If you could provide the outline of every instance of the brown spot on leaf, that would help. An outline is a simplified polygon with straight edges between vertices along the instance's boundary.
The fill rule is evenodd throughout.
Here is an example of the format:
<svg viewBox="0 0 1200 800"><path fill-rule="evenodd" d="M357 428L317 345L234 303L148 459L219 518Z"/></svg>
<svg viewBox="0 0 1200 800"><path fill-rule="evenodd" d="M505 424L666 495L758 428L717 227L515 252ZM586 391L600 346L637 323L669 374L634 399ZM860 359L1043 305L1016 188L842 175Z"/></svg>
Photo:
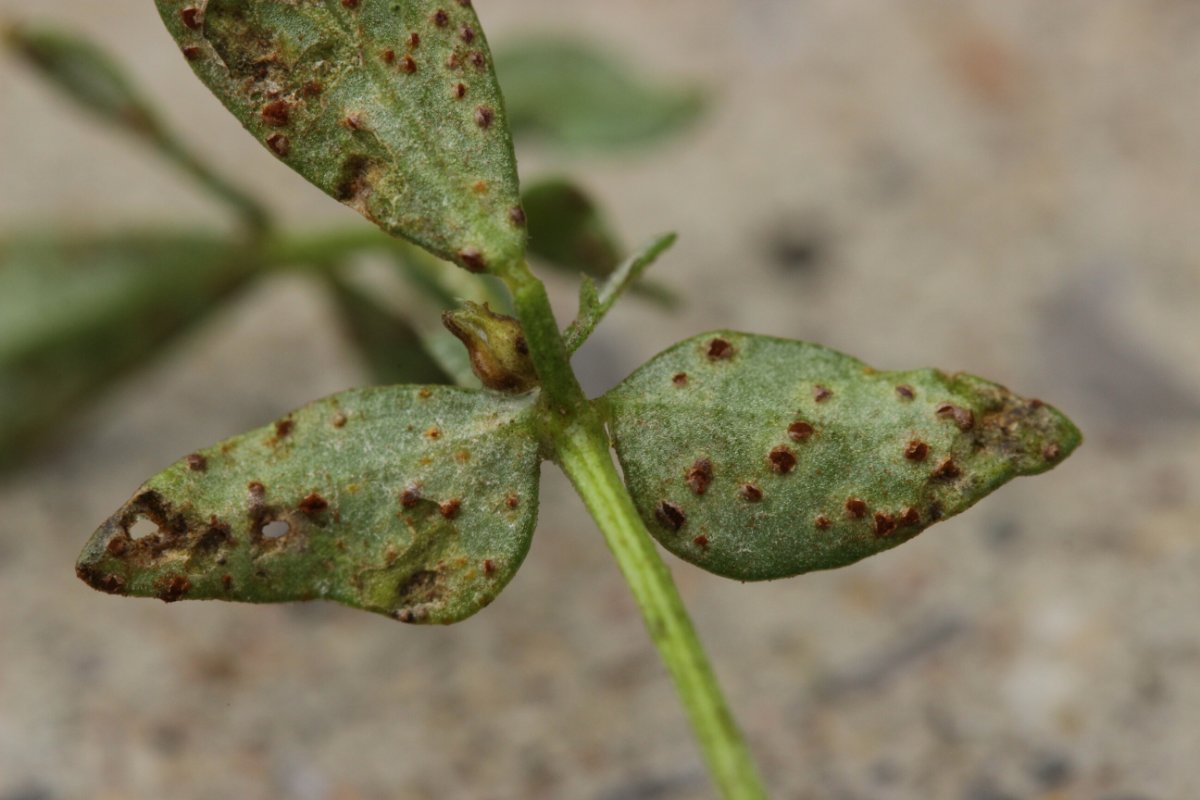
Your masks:
<svg viewBox="0 0 1200 800"><path fill-rule="evenodd" d="M899 523L906 525L918 525L920 522L920 513L912 506L906 507L901 511L899 518Z"/></svg>
<svg viewBox="0 0 1200 800"><path fill-rule="evenodd" d="M409 34L408 41L408 45L410 49L415 49L420 46L421 40L419 33L414 31Z"/></svg>
<svg viewBox="0 0 1200 800"><path fill-rule="evenodd" d="M189 470L197 472L206 472L208 464L207 458L200 454L193 453L187 456L185 460Z"/></svg>
<svg viewBox="0 0 1200 800"><path fill-rule="evenodd" d="M457 99L461 99L465 97L467 93L467 86L461 82L457 82L452 89L453 96Z"/></svg>
<svg viewBox="0 0 1200 800"><path fill-rule="evenodd" d="M358 9L361 0L341 0L341 4L344 8L349 9Z"/></svg>
<svg viewBox="0 0 1200 800"><path fill-rule="evenodd" d="M854 518L858 519L863 517L867 514L868 508L866 503L862 499L851 497L846 500L844 507L847 514Z"/></svg>
<svg viewBox="0 0 1200 800"><path fill-rule="evenodd" d="M445 27L449 22L449 14L443 9L438 9L432 15L431 20L436 27Z"/></svg>
<svg viewBox="0 0 1200 800"><path fill-rule="evenodd" d="M936 415L944 419L952 419L959 429L963 431L969 431L974 425L975 419L972 411L949 403L941 403L935 410Z"/></svg>
<svg viewBox="0 0 1200 800"><path fill-rule="evenodd" d="M797 420L790 424L787 430L790 438L797 442L804 442L811 438L815 431L814 427L808 422L801 420Z"/></svg>
<svg viewBox="0 0 1200 800"><path fill-rule="evenodd" d="M518 227L525 227L527 220L526 213L523 208L516 206L509 209L509 219L512 224Z"/></svg>
<svg viewBox="0 0 1200 800"><path fill-rule="evenodd" d="M453 498L439 503L439 510L442 516L447 519L453 519L457 517L461 508L461 500L457 498Z"/></svg>
<svg viewBox="0 0 1200 800"><path fill-rule="evenodd" d="M427 399L432 396L432 391L427 387L422 387L418 392L418 397L421 399Z"/></svg>
<svg viewBox="0 0 1200 800"><path fill-rule="evenodd" d="M398 589L399 598L403 604L410 606L434 602L440 598L443 590L443 585L438 573L430 570L420 570L408 578ZM420 619L422 609L411 609L406 609L412 613L411 619Z"/></svg>
<svg viewBox="0 0 1200 800"><path fill-rule="evenodd" d="M711 460L707 458L700 458L695 461L685 474L685 481L696 495L704 495L713 479L713 466Z"/></svg>
<svg viewBox="0 0 1200 800"><path fill-rule="evenodd" d="M813 397L814 401L819 403L827 401L833 394L832 390L825 386L817 384L813 388Z"/></svg>
<svg viewBox="0 0 1200 800"><path fill-rule="evenodd" d="M231 575L226 574L221 578L223 590L227 593L231 592L233 587L233 580Z"/></svg>
<svg viewBox="0 0 1200 800"><path fill-rule="evenodd" d="M339 180L335 188L335 196L338 200L356 207L361 205L364 212L366 198L372 188L368 179L371 166L371 162L366 156L359 154L351 154L342 163L339 175Z"/></svg>
<svg viewBox="0 0 1200 800"><path fill-rule="evenodd" d="M1044 460L1049 461L1055 461L1059 459L1061 455L1061 446L1056 443L1049 443L1043 448L1042 453Z"/></svg>
<svg viewBox="0 0 1200 800"><path fill-rule="evenodd" d="M117 535L110 539L107 544L105 549L108 554L116 558L120 558L127 552L130 541L128 537L123 535Z"/></svg>
<svg viewBox="0 0 1200 800"><path fill-rule="evenodd" d="M266 143L270 150L280 157L287 157L290 152L290 141L289 137L281 133L273 133L267 138Z"/></svg>
<svg viewBox="0 0 1200 800"><path fill-rule="evenodd" d="M895 386L895 391L900 398L906 400L913 400L915 397L915 391L911 386L904 384Z"/></svg>
<svg viewBox="0 0 1200 800"><path fill-rule="evenodd" d="M895 520L892 516L882 512L876 512L874 515L875 535L882 537L886 537L895 531L897 526Z"/></svg>
<svg viewBox="0 0 1200 800"><path fill-rule="evenodd" d="M202 48L195 46L187 46L182 48L182 53L187 61L197 61L202 57L203 53Z"/></svg>
<svg viewBox="0 0 1200 800"><path fill-rule="evenodd" d="M293 432L295 425L294 421L290 418L284 418L275 422L274 426L275 430L275 435L277 439L283 439Z"/></svg>
<svg viewBox="0 0 1200 800"><path fill-rule="evenodd" d="M265 487L260 481L250 481L247 487L250 494L254 497L261 499L265 494Z"/></svg>
<svg viewBox="0 0 1200 800"><path fill-rule="evenodd" d="M457 0L458 5L469 8L472 5L471 0Z"/></svg>
<svg viewBox="0 0 1200 800"><path fill-rule="evenodd" d="M711 360L722 360L731 358L735 352L734 346L727 340L723 338L718 337L711 340L708 344L706 355Z"/></svg>
<svg viewBox="0 0 1200 800"><path fill-rule="evenodd" d="M154 581L154 586L158 598L166 602L174 602L183 598L191 588L189 579L185 575L179 574L163 575Z"/></svg>
<svg viewBox="0 0 1200 800"><path fill-rule="evenodd" d="M511 510L517 508L519 504L519 497L513 493L509 493L505 499L505 504L507 508Z"/></svg>
<svg viewBox="0 0 1200 800"><path fill-rule="evenodd" d="M270 102L264 105L261 111L261 118L264 123L276 127L282 127L288 125L290 116L290 105L286 100L279 99Z"/></svg>
<svg viewBox="0 0 1200 800"><path fill-rule="evenodd" d="M662 526L672 531L678 531L683 527L686 522L686 514L680 506L667 500L663 500L655 507L655 517Z"/></svg>
<svg viewBox="0 0 1200 800"><path fill-rule="evenodd" d="M697 536L693 539L693 543L698 546L702 550L707 551L709 545L709 541L708 537L702 534Z"/></svg>
<svg viewBox="0 0 1200 800"><path fill-rule="evenodd" d="M688 377L687 373L681 372L673 375L672 380L673 385L677 387L685 387L688 383Z"/></svg>
<svg viewBox="0 0 1200 800"><path fill-rule="evenodd" d="M329 505L328 501L317 492L313 491L301 500L298 507L301 512L307 515L311 516L321 512L327 509Z"/></svg>
<svg viewBox="0 0 1200 800"><path fill-rule="evenodd" d="M192 30L197 30L202 26L201 13L201 9L197 7L185 7L180 10L180 19L184 26Z"/></svg>
<svg viewBox="0 0 1200 800"><path fill-rule="evenodd" d="M961 470L952 457L947 456L936 466L930 475L935 479L952 479L961 475Z"/></svg>
<svg viewBox="0 0 1200 800"><path fill-rule="evenodd" d="M76 565L76 576L94 589L110 594L124 594L125 586L125 580L119 576L100 572L91 567L83 565Z"/></svg>
<svg viewBox="0 0 1200 800"><path fill-rule="evenodd" d="M347 422L347 418L343 412L337 412L332 419L332 426L339 429L345 426Z"/></svg>
<svg viewBox="0 0 1200 800"><path fill-rule="evenodd" d="M458 256L465 267L470 271L476 273L481 273L486 271L487 265L482 253L478 248L472 247L468 247L459 251Z"/></svg>
<svg viewBox="0 0 1200 800"><path fill-rule="evenodd" d="M403 508L413 508L421 501L422 497L419 485L415 483L409 483L402 491L400 497L400 502Z"/></svg>
<svg viewBox="0 0 1200 800"><path fill-rule="evenodd" d="M760 502L763 498L763 493L761 489L752 483L744 483L739 486L739 496L743 499L749 502Z"/></svg>
<svg viewBox="0 0 1200 800"><path fill-rule="evenodd" d="M463 25L459 31L459 38L465 43L469 44L474 41L476 35L474 30L468 25Z"/></svg>
<svg viewBox="0 0 1200 800"><path fill-rule="evenodd" d="M311 98L320 96L323 92L323 85L318 81L307 81L301 88L301 96Z"/></svg>
<svg viewBox="0 0 1200 800"><path fill-rule="evenodd" d="M399 69L406 74L412 74L416 72L417 68L417 63L411 55L405 55L401 60Z"/></svg>
<svg viewBox="0 0 1200 800"><path fill-rule="evenodd" d="M814 526L820 529L828 529L832 524L831 520L824 514L818 514L814 519Z"/></svg>
<svg viewBox="0 0 1200 800"><path fill-rule="evenodd" d="M789 447L785 445L778 445L771 450L768 455L768 460L771 470L778 474L786 474L792 471L795 467L797 463L794 451Z"/></svg>
<svg viewBox="0 0 1200 800"><path fill-rule="evenodd" d="M383 51L381 55L382 59L385 63L390 64L394 63L396 56L395 52L392 48L388 48Z"/></svg>
<svg viewBox="0 0 1200 800"><path fill-rule="evenodd" d="M487 192L488 188L487 182L482 180L477 180L471 184L471 189L473 193L482 195Z"/></svg>
<svg viewBox="0 0 1200 800"><path fill-rule="evenodd" d="M494 113L490 107L484 106L478 106L475 110L475 123L482 129L488 129L493 121Z"/></svg>
<svg viewBox="0 0 1200 800"><path fill-rule="evenodd" d="M918 462L923 461L927 458L929 451L929 446L924 442L920 440L911 440L906 446L904 452L904 457L909 460Z"/></svg>
<svg viewBox="0 0 1200 800"><path fill-rule="evenodd" d="M431 440L436 440L440 438L442 434L441 430L436 426L431 426L425 431L424 435Z"/></svg>
<svg viewBox="0 0 1200 800"><path fill-rule="evenodd" d="M357 131L365 128L365 122L363 116L357 112L349 112L341 121L341 125L351 131Z"/></svg>
<svg viewBox="0 0 1200 800"><path fill-rule="evenodd" d="M481 51L476 50L471 52L468 57L471 64L477 69L482 70L486 67L486 59Z"/></svg>
<svg viewBox="0 0 1200 800"><path fill-rule="evenodd" d="M456 53L451 53L447 58L446 63L446 67L452 70L457 69L461 66L459 58Z"/></svg>
<svg viewBox="0 0 1200 800"><path fill-rule="evenodd" d="M493 577L496 571L496 567L492 559L485 559L483 563L483 572L486 577Z"/></svg>

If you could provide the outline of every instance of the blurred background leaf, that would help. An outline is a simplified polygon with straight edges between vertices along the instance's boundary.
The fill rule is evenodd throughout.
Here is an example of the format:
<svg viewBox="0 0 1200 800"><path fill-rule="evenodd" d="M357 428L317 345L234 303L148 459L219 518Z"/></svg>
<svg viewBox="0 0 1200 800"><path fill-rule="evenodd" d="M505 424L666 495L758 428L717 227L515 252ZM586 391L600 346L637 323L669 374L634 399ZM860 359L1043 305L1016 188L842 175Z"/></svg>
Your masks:
<svg viewBox="0 0 1200 800"><path fill-rule="evenodd" d="M150 357L215 308L217 302L243 286L253 273L255 264L246 249L205 233L159 232L97 236L24 235L0 241L0 467L7 466L51 429L62 416Z"/></svg>
<svg viewBox="0 0 1200 800"><path fill-rule="evenodd" d="M513 43L495 52L496 69L504 94L509 123L515 137L529 136L566 149L589 150L625 149L652 144L686 129L698 118L705 105L699 90L662 85L643 78L623 61L584 41L543 38L536 38Z"/></svg>

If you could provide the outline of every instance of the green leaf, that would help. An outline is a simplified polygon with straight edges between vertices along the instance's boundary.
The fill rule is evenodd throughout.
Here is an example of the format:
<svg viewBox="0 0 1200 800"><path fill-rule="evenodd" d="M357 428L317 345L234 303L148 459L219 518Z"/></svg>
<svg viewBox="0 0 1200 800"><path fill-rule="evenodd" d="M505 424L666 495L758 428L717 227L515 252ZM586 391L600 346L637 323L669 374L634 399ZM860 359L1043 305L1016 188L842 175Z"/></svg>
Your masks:
<svg viewBox="0 0 1200 800"><path fill-rule="evenodd" d="M598 292L591 277L585 277L580 289L580 307L578 315L564 333L564 342L569 353L573 353L584 343L626 288L634 284L649 266L653 264L659 256L673 245L677 238L676 234L670 233L659 237L646 247L629 258L613 273Z"/></svg>
<svg viewBox="0 0 1200 800"><path fill-rule="evenodd" d="M253 197L221 177L176 138L154 111L151 103L139 90L120 65L94 44L69 32L45 27L18 26L5 32L6 42L51 83L81 106L105 121L143 141L149 142L160 154L220 200L230 205L252 228L263 228L267 225L268 213Z"/></svg>
<svg viewBox="0 0 1200 800"><path fill-rule="evenodd" d="M423 384L449 384L454 382L427 350L420 334L401 314L383 305L358 288L337 276L332 274L329 284L343 324L369 368L374 383L384 385L404 383Z"/></svg>
<svg viewBox="0 0 1200 800"><path fill-rule="evenodd" d="M711 572L741 580L760 580L843 566L906 541L931 524L961 512L1014 476L1040 473L1060 463L1082 440L1075 426L1051 406L1014 395L1003 387L966 374L948 375L933 369L881 373L850 357L814 344L717 330L685 341L652 359L603 399L609 410L616 449L633 499L653 536L676 555Z"/></svg>
<svg viewBox="0 0 1200 800"><path fill-rule="evenodd" d="M568 179L552 178L539 181L525 188L522 194L522 203L528 218L529 252L556 268L574 274L583 273L597 277L608 276L621 261L622 248L599 207L588 194Z"/></svg>
<svg viewBox="0 0 1200 800"><path fill-rule="evenodd" d="M211 310L219 299L246 284L255 267L247 253L215 236L189 233L111 235L103 237L22 237L0 242L0 464L11 463L54 426L63 414L85 401L125 371L144 364L146 358Z"/></svg>
<svg viewBox="0 0 1200 800"><path fill-rule="evenodd" d="M449 623L464 619L490 603L516 572L528 550L536 519L539 461L531 404L486 393L445 387L394 386L352 390L313 403L273 423L184 458L144 484L131 500L98 529L81 553L76 573L94 588L111 593L164 599L218 599L260 603L327 599L410 622ZM158 529L134 539L139 518L148 520Z"/></svg>
<svg viewBox="0 0 1200 800"><path fill-rule="evenodd" d="M473 271L501 270L523 258L524 239L514 156L503 102L495 80L484 35L470 3L436 3L429 0L358 0L351 2L208 0L155 0L161 16L197 75L263 145L311 182L389 232L404 237Z"/></svg>
<svg viewBox="0 0 1200 800"><path fill-rule="evenodd" d="M505 90L510 123L516 135L535 135L562 147L581 149L615 149L644 145L678 133L695 121L703 107L701 95L693 90L657 86L643 79L619 60L585 42L550 39L534 39L510 45L497 55L497 70Z"/></svg>

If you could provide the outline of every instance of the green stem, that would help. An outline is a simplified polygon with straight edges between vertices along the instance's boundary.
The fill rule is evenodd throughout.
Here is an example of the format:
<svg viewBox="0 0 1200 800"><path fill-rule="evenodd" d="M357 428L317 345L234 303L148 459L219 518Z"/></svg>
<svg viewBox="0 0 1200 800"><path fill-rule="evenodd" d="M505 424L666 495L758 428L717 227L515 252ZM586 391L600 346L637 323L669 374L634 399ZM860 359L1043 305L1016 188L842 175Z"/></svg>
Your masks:
<svg viewBox="0 0 1200 800"><path fill-rule="evenodd" d="M524 264L505 275L538 372L547 409L545 417L547 448L576 488L604 536L632 592L648 630L676 686L713 777L724 798L742 800L765 798L766 794L740 730L730 712L710 664L668 570L644 526L613 464L603 425L594 405L586 401L570 366L566 350L544 288Z"/></svg>

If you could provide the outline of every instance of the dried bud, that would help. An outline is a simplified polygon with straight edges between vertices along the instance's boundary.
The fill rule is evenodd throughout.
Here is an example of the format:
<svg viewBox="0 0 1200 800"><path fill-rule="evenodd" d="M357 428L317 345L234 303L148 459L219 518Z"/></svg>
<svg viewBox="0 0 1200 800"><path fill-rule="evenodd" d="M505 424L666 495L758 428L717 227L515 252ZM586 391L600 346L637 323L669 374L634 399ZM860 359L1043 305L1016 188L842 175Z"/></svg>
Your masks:
<svg viewBox="0 0 1200 800"><path fill-rule="evenodd" d="M519 321L512 317L495 313L485 304L481 306L467 301L461 310L444 312L443 323L467 348L473 370L485 386L494 390L513 393L524 393L538 386L538 380Z"/></svg>

